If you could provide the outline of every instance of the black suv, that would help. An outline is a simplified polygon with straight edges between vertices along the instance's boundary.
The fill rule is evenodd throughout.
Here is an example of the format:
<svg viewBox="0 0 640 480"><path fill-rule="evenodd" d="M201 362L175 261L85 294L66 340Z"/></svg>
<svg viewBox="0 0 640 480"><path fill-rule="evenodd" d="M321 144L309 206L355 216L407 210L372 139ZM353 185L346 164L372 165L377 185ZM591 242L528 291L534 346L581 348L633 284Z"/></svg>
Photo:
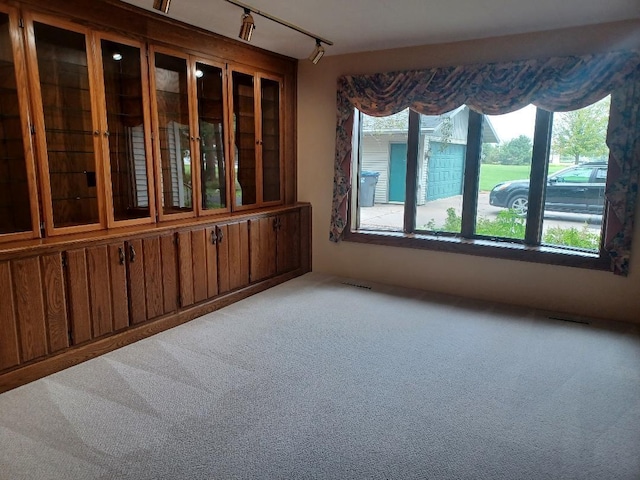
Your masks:
<svg viewBox="0 0 640 480"><path fill-rule="evenodd" d="M569 167L554 173L548 177L545 202L545 210L579 213L603 214L604 194L607 172L607 163L586 163ZM528 204L529 180L516 180L503 182L495 186L490 193L490 205L507 208L513 210L520 215L526 214Z"/></svg>

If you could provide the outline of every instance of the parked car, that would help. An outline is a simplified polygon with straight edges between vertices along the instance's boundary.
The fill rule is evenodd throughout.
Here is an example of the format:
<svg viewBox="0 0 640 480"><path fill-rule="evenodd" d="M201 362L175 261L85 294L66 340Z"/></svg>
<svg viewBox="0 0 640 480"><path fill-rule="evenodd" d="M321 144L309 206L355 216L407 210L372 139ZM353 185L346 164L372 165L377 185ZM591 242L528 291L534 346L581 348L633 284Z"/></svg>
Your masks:
<svg viewBox="0 0 640 480"><path fill-rule="evenodd" d="M577 165L565 168L548 176L545 199L545 210L579 213L603 214L604 195L607 173L607 163L596 162ZM520 215L525 215L528 207L529 180L515 180L500 183L494 187L490 193L490 205L507 208L513 210Z"/></svg>

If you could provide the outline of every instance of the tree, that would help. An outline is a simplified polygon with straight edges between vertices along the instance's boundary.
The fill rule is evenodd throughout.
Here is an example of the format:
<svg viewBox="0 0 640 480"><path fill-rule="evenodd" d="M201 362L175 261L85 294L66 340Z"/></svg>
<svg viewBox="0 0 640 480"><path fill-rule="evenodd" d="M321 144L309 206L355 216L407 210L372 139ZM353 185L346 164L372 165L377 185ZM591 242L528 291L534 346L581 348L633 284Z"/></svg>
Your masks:
<svg viewBox="0 0 640 480"><path fill-rule="evenodd" d="M582 109L554 115L554 124L552 143L554 150L561 156L569 156L573 158L575 164L579 164L581 157L594 158L605 156L608 151L606 143L606 137L610 103L610 96L605 99Z"/></svg>
<svg viewBox="0 0 640 480"><path fill-rule="evenodd" d="M515 165L527 165L531 163L532 151L533 147L532 140L528 137L524 135L521 135L508 141L501 148L501 154L503 161L500 163Z"/></svg>
<svg viewBox="0 0 640 480"><path fill-rule="evenodd" d="M532 149L532 140L523 134L500 145L487 144L483 144L483 163L510 165L526 165L531 163Z"/></svg>

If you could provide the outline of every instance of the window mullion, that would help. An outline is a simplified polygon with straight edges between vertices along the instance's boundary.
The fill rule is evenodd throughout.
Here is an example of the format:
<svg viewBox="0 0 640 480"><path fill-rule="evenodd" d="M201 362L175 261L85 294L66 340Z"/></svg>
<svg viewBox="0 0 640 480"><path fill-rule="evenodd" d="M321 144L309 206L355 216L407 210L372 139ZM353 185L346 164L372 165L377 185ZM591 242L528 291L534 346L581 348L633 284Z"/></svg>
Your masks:
<svg viewBox="0 0 640 480"><path fill-rule="evenodd" d="M415 229L417 201L417 181L420 129L420 114L412 110L409 110L409 117L407 147L406 193L405 197L404 218L404 233L413 233Z"/></svg>
<svg viewBox="0 0 640 480"><path fill-rule="evenodd" d="M551 138L553 114L551 112L538 108L536 112L535 128L532 155L532 164L530 178L527 219L525 234L525 244L530 245L539 245L542 237L542 227L544 211L545 195Z"/></svg>
<svg viewBox="0 0 640 480"><path fill-rule="evenodd" d="M469 113L467 147L465 161L461 234L465 238L471 238L474 234L475 228L478 196L480 165L480 159L482 143L483 123L484 115L470 110Z"/></svg>

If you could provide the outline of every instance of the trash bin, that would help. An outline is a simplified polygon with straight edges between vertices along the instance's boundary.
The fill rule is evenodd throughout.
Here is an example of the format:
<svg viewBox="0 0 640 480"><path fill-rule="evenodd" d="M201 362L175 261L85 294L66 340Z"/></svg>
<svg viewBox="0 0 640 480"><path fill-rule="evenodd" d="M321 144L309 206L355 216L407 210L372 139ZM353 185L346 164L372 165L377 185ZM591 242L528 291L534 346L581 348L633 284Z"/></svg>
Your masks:
<svg viewBox="0 0 640 480"><path fill-rule="evenodd" d="M379 172L366 171L362 171L360 177L359 200L359 207L369 207L374 206L375 194L375 190L378 180Z"/></svg>

